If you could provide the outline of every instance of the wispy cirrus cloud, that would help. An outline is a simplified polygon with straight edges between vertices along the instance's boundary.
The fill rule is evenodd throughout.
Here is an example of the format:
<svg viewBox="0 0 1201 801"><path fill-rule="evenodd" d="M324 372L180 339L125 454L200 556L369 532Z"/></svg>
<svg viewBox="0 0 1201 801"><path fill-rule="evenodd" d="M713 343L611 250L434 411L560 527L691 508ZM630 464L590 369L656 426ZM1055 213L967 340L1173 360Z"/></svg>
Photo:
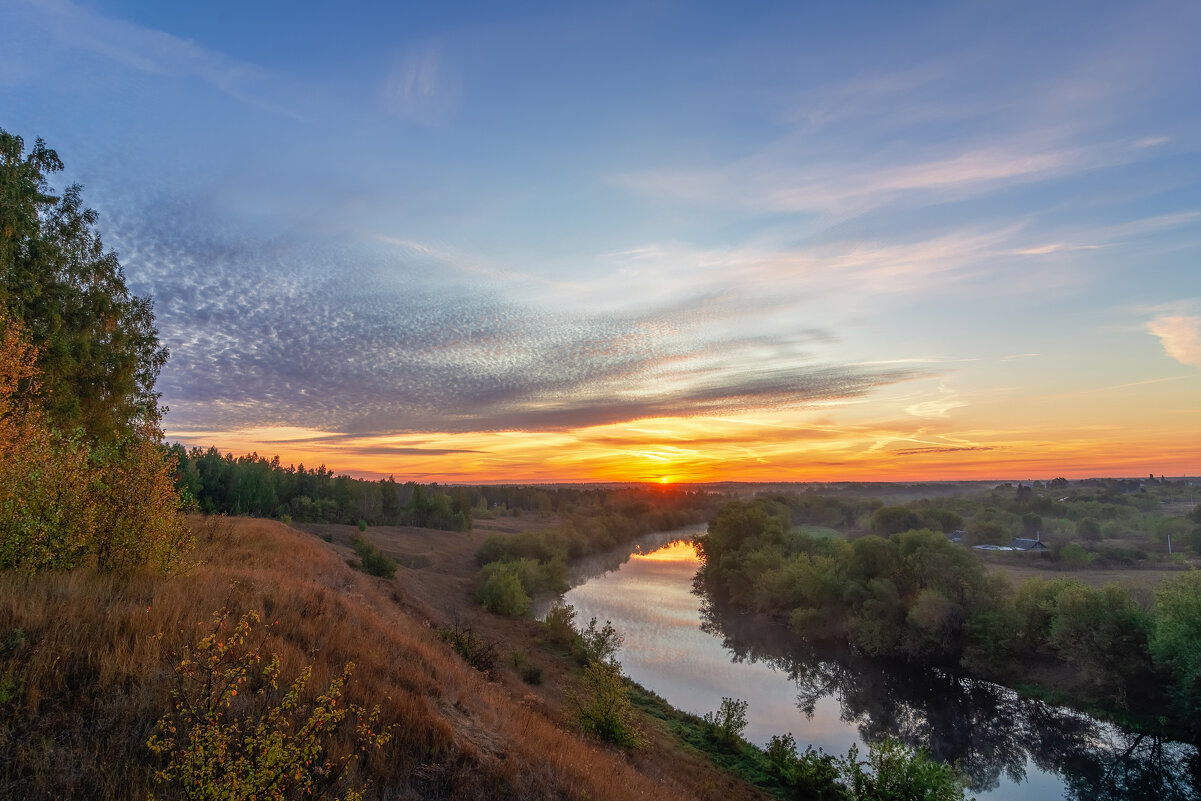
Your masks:
<svg viewBox="0 0 1201 801"><path fill-rule="evenodd" d="M459 93L459 81L448 67L442 53L434 47L423 47L408 53L398 58L386 77L380 96L384 109L390 114L403 119L432 125L443 122L452 112L456 105Z"/></svg>
<svg viewBox="0 0 1201 801"><path fill-rule="evenodd" d="M758 213L806 213L839 219L863 214L903 202L910 205L927 205L971 198L1008 187L1038 182L1132 161L1140 150L1127 141L1076 144L1056 132L995 141L983 140L959 147L953 154L922 152L890 155L891 159L836 156L820 161L803 158L790 147L779 144L765 148L762 152L715 167L654 169L619 174L613 178L619 184L637 192L692 204L741 209Z"/></svg>
<svg viewBox="0 0 1201 801"><path fill-rule="evenodd" d="M966 406L967 402L961 398L957 392L944 384L939 384L938 393L936 397L914 403L906 407L906 412L916 417L949 419L950 412L954 409Z"/></svg>
<svg viewBox="0 0 1201 801"><path fill-rule="evenodd" d="M1159 338L1166 354L1182 364L1201 368L1201 316L1177 314L1161 314L1147 324L1147 330L1153 335Z"/></svg>
<svg viewBox="0 0 1201 801"><path fill-rule="evenodd" d="M23 23L41 28L62 46L86 50L133 70L159 76L199 78L229 96L264 110L300 119L299 109L281 98L288 94L282 78L266 68L228 56L167 32L106 16L69 0L17 0L11 10L18 12Z"/></svg>

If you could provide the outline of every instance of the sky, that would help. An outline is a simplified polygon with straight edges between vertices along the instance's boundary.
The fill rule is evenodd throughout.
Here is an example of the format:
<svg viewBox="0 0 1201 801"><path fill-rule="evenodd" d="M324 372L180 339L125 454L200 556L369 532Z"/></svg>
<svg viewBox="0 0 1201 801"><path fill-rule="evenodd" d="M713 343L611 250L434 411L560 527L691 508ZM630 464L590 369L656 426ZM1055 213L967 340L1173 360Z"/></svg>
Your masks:
<svg viewBox="0 0 1201 801"><path fill-rule="evenodd" d="M53 183L79 182L135 293L153 297L160 336L172 355L159 380L168 440L370 476L449 482L944 480L1201 474L1201 5L1194 2L702 3L303 3L0 0L0 128L54 148L68 167Z"/></svg>

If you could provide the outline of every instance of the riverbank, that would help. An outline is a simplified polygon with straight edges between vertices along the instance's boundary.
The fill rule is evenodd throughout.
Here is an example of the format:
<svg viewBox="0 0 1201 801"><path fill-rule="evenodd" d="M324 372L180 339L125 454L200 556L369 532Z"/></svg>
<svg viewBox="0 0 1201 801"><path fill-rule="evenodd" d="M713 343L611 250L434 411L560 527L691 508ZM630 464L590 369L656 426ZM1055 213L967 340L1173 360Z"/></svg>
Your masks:
<svg viewBox="0 0 1201 801"><path fill-rule="evenodd" d="M533 699L562 729L576 736L574 697L583 692L582 669L564 648L548 642L541 626L535 619L506 617L486 612L473 597L478 576L477 549L492 536L506 537L553 528L560 523L554 515L479 520L470 532L449 533L398 527L372 527L362 533L352 526L306 525L303 529L324 539L346 560L354 561L353 540L360 536L400 562L391 598L434 630L457 626L469 628L482 643L496 644L500 657L495 670L496 683L527 702ZM625 752L595 743L591 746L622 761L647 776L676 788L677 795L662 796L720 801L772 798L767 791L752 784L756 779L772 788L774 783L763 776L762 751L746 755L744 767L732 767L703 743L690 743L679 731L679 720L691 719L691 728L699 728L699 718L682 713L635 684L635 725L647 739L643 747ZM673 539L671 534L651 534L608 552L588 556L570 566L569 577L572 582L613 569L637 542ZM536 671L540 676L539 684L526 684L523 677Z"/></svg>
<svg viewBox="0 0 1201 801"><path fill-rule="evenodd" d="M590 580L565 595L582 616L609 619L627 636L620 657L628 675L678 708L700 713L716 709L724 695L748 701L746 738L764 747L772 737L791 732L802 750L807 744L833 755L887 736L930 751L938 760L960 764L970 779L972 795L993 801L1117 798L1196 799L1200 787L1196 748L1131 731L1042 700L1026 698L998 685L908 665L901 660L871 659L845 648L819 648L799 643L786 628L768 618L705 602L692 590L697 555L686 543L677 543L655 551L632 556L618 570Z"/></svg>
<svg viewBox="0 0 1201 801"><path fill-rule="evenodd" d="M392 556L410 560L393 581L368 577L348 565L353 526L308 533L272 521L241 518L193 520L200 538L190 571L168 578L146 569L121 578L89 571L0 576L0 797L36 800L75 797L130 800L172 793L153 778L164 763L146 745L159 720L173 710L174 665L212 630L214 611L229 608L235 621L244 611L257 610L263 621L249 639L265 662L279 654L282 685L311 665L310 693L325 690L349 662L354 665L340 701L346 706L380 707L378 727L391 735L386 746L366 750L346 775L351 786L366 787L367 798L673 798L719 800L764 797L759 792L717 769L702 756L677 747L652 724L647 748L629 754L597 743L575 732L566 700L574 685L572 667L540 645L536 623L476 613L469 596L475 544L493 531L367 530L366 537ZM467 665L437 633L457 617L497 644L502 655L491 678ZM524 684L514 654L543 667L542 685ZM354 744L354 730L344 730L329 742L331 750Z"/></svg>

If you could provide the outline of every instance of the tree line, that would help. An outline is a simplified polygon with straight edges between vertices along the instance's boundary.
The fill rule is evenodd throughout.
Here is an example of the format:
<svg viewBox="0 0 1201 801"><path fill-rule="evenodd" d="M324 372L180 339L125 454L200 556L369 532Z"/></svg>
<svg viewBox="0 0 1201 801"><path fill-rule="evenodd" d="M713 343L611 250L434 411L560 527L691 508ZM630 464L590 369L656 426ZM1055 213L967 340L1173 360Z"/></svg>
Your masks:
<svg viewBox="0 0 1201 801"><path fill-rule="evenodd" d="M269 460L254 453L238 457L221 453L214 447L188 449L177 443L167 449L175 468L176 484L183 497L203 512L270 517L290 522L401 525L456 531L470 530L472 519L472 498L460 489L408 482L400 484L391 477L374 481L337 474L323 466L307 470L304 465L284 467L277 456Z"/></svg>
<svg viewBox="0 0 1201 801"><path fill-rule="evenodd" d="M1201 736L1201 571L1188 571L1165 581L1151 599L1137 597L1116 582L1097 589L1070 578L1029 579L1014 587L1004 575L988 572L974 554L930 529L912 529L887 536L869 535L852 540L812 537L795 528L789 505L779 500L759 499L725 505L711 521L708 534L698 540L703 586L738 607L782 619L800 637L815 641L843 641L866 655L895 657L1011 684L1048 684L1082 701L1148 720L1163 715L1188 738Z"/></svg>

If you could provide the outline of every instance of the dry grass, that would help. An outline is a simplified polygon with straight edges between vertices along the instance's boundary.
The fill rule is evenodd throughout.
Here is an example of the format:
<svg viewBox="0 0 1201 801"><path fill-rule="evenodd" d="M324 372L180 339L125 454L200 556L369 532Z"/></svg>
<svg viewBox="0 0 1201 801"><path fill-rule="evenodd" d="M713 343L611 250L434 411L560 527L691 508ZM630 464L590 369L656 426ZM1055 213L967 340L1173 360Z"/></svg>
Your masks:
<svg viewBox="0 0 1201 801"><path fill-rule="evenodd" d="M368 577L351 570L334 546L272 521L240 519L227 521L197 520L199 565L185 575L165 578L146 571L122 579L81 569L70 573L0 576L0 797L32 799L76 798L143 799L151 789L154 764L145 744L160 716L171 708L168 653L196 640L216 609L259 610L273 632L266 649L281 654L285 679L313 662L313 687L323 687L351 660L357 666L345 696L348 702L381 707L383 724L393 726L393 739L383 752L370 754L355 770L372 785L368 794L381 798L670 798L690 795L668 774L653 779L635 769L621 753L602 748L557 725L555 707L511 680L491 683L461 662L423 621L405 611L405 570L395 583Z"/></svg>

